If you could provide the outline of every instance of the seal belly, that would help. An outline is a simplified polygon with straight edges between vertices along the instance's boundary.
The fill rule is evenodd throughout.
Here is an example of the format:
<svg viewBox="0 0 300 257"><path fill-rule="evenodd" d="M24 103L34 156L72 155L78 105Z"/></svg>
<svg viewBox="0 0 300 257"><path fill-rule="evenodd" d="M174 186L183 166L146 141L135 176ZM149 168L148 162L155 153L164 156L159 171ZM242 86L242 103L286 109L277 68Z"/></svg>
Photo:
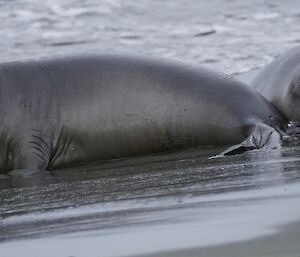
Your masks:
<svg viewBox="0 0 300 257"><path fill-rule="evenodd" d="M211 110L213 103L209 104L195 98L196 103L191 99L179 102L176 98L168 99L169 96L157 95L155 98L159 105L155 104L149 99L141 94L139 98L126 96L127 100L116 102L113 97L106 97L103 99L111 99L110 105L107 101L101 103L101 99L95 104L90 103L88 110L78 109L77 115L82 118L80 121L75 119L71 120L67 117L75 117L70 114L65 114L65 120L61 122L63 125L57 137L53 153L50 158L50 168L62 166L72 163L119 158L183 148L199 145L211 146L214 145L223 145L240 142L246 135L245 131L241 123L234 114L230 114L228 110L221 107L214 107L216 114L212 117L207 114L207 108ZM91 106L98 106L95 110L89 109ZM85 115L85 113L97 113L97 115ZM226 114L226 120L222 119ZM140 100L145 98L145 102Z"/></svg>

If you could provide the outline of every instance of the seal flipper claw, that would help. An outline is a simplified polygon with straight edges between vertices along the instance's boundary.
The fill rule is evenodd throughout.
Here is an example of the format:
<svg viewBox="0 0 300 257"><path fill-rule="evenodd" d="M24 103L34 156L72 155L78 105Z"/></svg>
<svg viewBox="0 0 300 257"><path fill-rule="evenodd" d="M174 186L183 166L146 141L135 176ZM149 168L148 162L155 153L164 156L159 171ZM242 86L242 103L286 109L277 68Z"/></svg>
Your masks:
<svg viewBox="0 0 300 257"><path fill-rule="evenodd" d="M250 134L242 143L232 146L221 153L220 155L232 155L244 153L245 151L257 149L275 149L280 147L281 145L282 137L279 132L265 124L261 123L256 123L258 124L255 124Z"/></svg>
<svg viewBox="0 0 300 257"><path fill-rule="evenodd" d="M234 145L230 147L224 151L220 154L218 155L221 156L228 155L232 155L241 154L249 150L253 150L257 148L256 147L251 145L247 145L243 143L246 141L244 141L240 144Z"/></svg>

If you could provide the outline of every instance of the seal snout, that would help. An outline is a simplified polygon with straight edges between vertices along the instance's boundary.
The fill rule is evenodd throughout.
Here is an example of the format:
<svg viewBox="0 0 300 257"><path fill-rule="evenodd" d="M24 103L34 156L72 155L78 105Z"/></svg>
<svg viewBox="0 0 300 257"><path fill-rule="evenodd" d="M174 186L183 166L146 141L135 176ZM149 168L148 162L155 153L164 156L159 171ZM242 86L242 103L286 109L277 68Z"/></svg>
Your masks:
<svg viewBox="0 0 300 257"><path fill-rule="evenodd" d="M290 135L295 135L300 136L300 122L290 122L289 125L288 129L286 131L287 134Z"/></svg>

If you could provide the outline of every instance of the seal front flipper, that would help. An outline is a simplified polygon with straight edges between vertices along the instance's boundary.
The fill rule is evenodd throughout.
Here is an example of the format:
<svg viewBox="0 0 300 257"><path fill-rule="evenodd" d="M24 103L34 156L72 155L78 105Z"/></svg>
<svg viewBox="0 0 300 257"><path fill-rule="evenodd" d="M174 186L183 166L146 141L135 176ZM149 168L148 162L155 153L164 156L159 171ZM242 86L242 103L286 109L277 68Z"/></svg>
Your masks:
<svg viewBox="0 0 300 257"><path fill-rule="evenodd" d="M265 124L261 123L258 123L253 126L252 125L252 130L250 127L250 133L248 137L241 143L233 146L227 149L220 154L221 155L231 155L240 154L246 151L256 149L275 149L281 146L282 138L282 137L278 131L277 131L273 128Z"/></svg>

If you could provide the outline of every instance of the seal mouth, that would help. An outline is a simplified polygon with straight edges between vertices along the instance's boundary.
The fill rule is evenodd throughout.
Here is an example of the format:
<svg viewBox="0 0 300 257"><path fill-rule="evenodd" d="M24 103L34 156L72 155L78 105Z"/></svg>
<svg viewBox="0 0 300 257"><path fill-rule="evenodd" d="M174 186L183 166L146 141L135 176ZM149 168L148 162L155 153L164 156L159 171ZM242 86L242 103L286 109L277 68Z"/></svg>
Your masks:
<svg viewBox="0 0 300 257"><path fill-rule="evenodd" d="M286 133L291 136L292 135L300 136L300 122L289 122L288 125L288 129L287 127Z"/></svg>

